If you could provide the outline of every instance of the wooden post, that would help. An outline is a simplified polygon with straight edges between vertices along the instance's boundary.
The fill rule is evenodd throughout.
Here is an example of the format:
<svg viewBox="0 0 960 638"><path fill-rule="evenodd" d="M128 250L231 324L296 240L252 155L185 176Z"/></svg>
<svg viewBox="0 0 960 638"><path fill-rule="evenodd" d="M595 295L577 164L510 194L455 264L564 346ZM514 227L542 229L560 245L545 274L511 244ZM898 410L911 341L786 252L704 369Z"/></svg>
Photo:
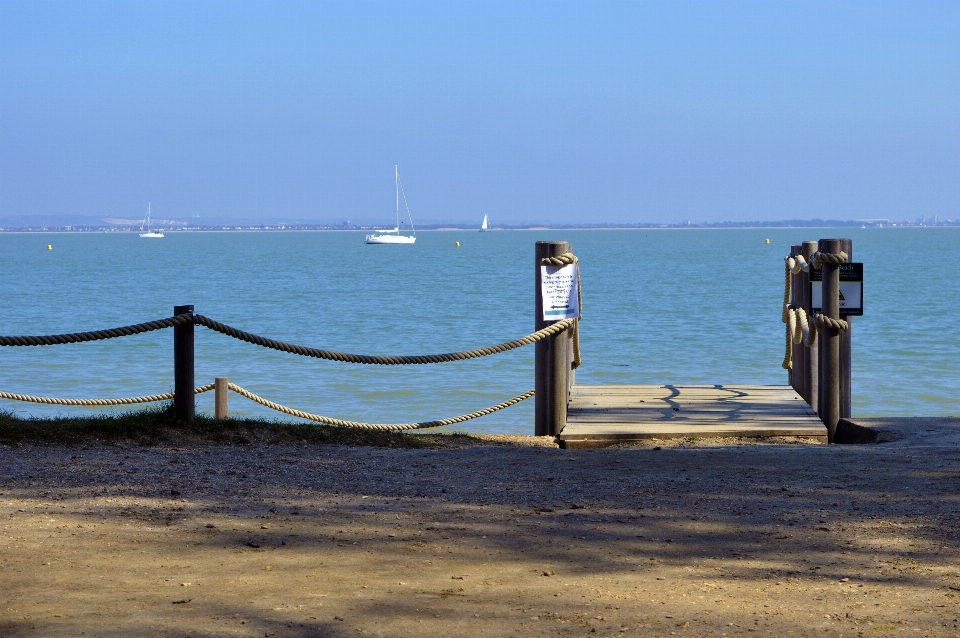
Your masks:
<svg viewBox="0 0 960 638"><path fill-rule="evenodd" d="M851 376L852 356L852 316L843 316L848 325L848 329L840 333L839 381L840 385L840 418L852 418L852 408L851 404L852 396ZM848 254L848 262L853 262L852 239L841 239L842 251Z"/></svg>
<svg viewBox="0 0 960 638"><path fill-rule="evenodd" d="M822 410L819 416L828 430L828 442L833 443L840 414L840 379L839 375L840 353L840 331L825 326L820 333L821 341L821 400ZM822 315L832 319L839 319L839 264L824 263L822 265ZM835 254L841 252L843 242L838 239L821 239L819 243L819 251Z"/></svg>
<svg viewBox="0 0 960 638"><path fill-rule="evenodd" d="M229 417L228 402L228 378L224 377L219 377L215 379L215 419L225 419Z"/></svg>
<svg viewBox="0 0 960 638"><path fill-rule="evenodd" d="M791 385L800 396L804 396L804 383L805 379L804 364L805 347L802 343L798 344L791 342L791 344L793 366L789 376ZM790 303L795 307L802 307L802 290L799 284L800 278L800 274L791 274L791 292ZM801 245L791 246L790 256L795 257L799 255L801 250Z"/></svg>
<svg viewBox="0 0 960 638"><path fill-rule="evenodd" d="M557 436L566 424L567 396L567 376L570 370L568 357L570 336L567 330L550 338L538 341L535 345L535 436ZM537 242L535 252L535 315L535 329L539 330L556 322L543 320L543 314L541 290L541 260L545 257L554 257L570 251L568 242Z"/></svg>
<svg viewBox="0 0 960 638"><path fill-rule="evenodd" d="M810 407L819 413L819 337L815 335L812 345L806 349L805 364L805 387L806 393L804 397ZM803 307L808 317L811 317L812 300L809 296L809 273L801 271L801 285L803 289L804 303ZM813 253L817 250L817 241L805 241L802 245L801 253L808 263Z"/></svg>
<svg viewBox="0 0 960 638"><path fill-rule="evenodd" d="M174 403L177 420L188 423L193 423L195 414L194 351L194 325L191 323L174 327L174 366L175 377L174 390L175 394ZM194 311L194 305L174 306L174 315L188 313L192 315Z"/></svg>

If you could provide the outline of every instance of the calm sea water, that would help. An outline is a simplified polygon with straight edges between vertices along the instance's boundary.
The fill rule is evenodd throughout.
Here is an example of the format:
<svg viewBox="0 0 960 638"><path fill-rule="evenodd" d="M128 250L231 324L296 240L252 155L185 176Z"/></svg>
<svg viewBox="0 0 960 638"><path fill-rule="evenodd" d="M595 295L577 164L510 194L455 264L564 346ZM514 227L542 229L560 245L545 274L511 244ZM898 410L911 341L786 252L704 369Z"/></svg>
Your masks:
<svg viewBox="0 0 960 638"><path fill-rule="evenodd" d="M311 232L168 233L163 240L140 239L136 234L0 234L0 335L45 334L106 328L170 316L174 305L194 303L197 312L251 332L299 344L365 354L412 354L445 352L499 343L533 331L534 243L538 240L568 240L581 260L584 312L582 339L583 365L576 378L583 383L738 383L783 384L782 259L793 243L824 237L851 236L856 260L865 263L865 316L854 321L853 411L855 416L960 415L960 336L956 327L960 280L952 265L960 251L960 228L876 229L792 229L421 232L415 246L366 246L361 233ZM405 422L457 415L497 403L533 387L533 347L471 361L427 366L382 367L335 363L285 354L246 344L197 327L196 374L198 385L222 376L278 403L334 417L375 422ZM64 397L111 397L158 393L172 390L172 329L118 340L52 347L0 348L0 390ZM533 433L533 400L460 427L471 431ZM87 413L93 409L45 406L0 400L0 407L24 415ZM232 394L232 415L281 416ZM213 392L198 397L198 411L212 412Z"/></svg>

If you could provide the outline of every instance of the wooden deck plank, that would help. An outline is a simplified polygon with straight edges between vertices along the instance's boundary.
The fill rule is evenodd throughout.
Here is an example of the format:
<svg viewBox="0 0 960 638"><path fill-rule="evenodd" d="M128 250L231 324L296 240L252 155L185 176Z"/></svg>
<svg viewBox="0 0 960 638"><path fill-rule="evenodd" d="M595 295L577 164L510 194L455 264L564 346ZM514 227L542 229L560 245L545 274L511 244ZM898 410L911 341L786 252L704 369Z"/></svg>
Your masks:
<svg viewBox="0 0 960 638"><path fill-rule="evenodd" d="M594 386L576 385L572 388L566 426L559 437L564 447L595 447L628 441L658 438L745 436L749 437L800 436L826 442L826 429L813 411L790 386L724 385L690 384L692 385Z"/></svg>

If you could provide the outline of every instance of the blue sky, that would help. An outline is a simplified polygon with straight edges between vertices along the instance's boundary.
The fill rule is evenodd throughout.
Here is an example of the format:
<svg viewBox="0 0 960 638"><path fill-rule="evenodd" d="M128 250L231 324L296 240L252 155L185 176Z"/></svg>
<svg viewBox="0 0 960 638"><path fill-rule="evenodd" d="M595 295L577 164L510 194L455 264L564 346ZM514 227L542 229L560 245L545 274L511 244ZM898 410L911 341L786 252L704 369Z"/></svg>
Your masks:
<svg viewBox="0 0 960 638"><path fill-rule="evenodd" d="M398 163L415 222L476 222L487 212L493 221L563 223L650 222L947 217L960 217L960 2L341 2L271 3L215 2L0 2L0 216L78 215L139 219L149 200L158 219L275 219L309 221L383 221L393 209L393 165Z"/></svg>

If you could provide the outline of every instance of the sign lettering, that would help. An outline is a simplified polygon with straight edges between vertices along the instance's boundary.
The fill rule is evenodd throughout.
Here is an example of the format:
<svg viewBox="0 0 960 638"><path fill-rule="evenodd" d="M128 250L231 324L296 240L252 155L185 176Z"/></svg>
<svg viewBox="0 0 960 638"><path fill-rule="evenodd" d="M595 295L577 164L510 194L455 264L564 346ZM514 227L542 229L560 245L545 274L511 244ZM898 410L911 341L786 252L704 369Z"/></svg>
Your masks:
<svg viewBox="0 0 960 638"><path fill-rule="evenodd" d="M840 316L863 316L863 263L845 263L839 265L839 277L840 281L839 288ZM822 269L810 269L809 294L812 312L822 312Z"/></svg>
<svg viewBox="0 0 960 638"><path fill-rule="evenodd" d="M579 318L580 312L578 301L578 264L568 264L561 266L541 266L541 293L543 312L542 319L546 321L556 321L569 318Z"/></svg>

